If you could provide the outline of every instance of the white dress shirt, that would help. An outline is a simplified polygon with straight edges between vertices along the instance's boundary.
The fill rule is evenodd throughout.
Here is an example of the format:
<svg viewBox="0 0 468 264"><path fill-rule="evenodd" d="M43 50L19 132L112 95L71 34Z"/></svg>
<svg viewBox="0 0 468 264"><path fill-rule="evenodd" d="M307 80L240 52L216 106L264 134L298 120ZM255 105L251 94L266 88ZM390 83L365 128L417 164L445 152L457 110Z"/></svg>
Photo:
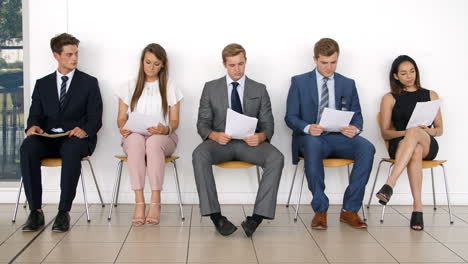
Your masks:
<svg viewBox="0 0 468 264"><path fill-rule="evenodd" d="M58 95L59 101L60 99L60 93L62 82L63 82L61 78L63 77L61 76L67 76L68 78L67 82L66 83L66 91L67 93L74 75L75 69L72 70L72 71L65 75L61 74L57 69L56 74L56 78ZM53 128L50 130L56 133L62 133L65 131L61 128Z"/></svg>

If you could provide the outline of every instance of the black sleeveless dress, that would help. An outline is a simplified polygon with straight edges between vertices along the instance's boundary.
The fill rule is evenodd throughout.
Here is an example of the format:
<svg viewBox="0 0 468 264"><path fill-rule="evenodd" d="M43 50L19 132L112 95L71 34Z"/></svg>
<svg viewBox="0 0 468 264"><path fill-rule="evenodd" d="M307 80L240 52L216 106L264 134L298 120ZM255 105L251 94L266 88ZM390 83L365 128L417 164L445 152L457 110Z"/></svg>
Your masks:
<svg viewBox="0 0 468 264"><path fill-rule="evenodd" d="M395 99L395 104L392 111L392 122L394 126L397 131L402 131L406 130L406 127L412 114L417 102L423 102L430 101L430 91L426 89L421 88L416 91L412 92L404 92L400 95L392 93L392 95ZM430 149L428 154L423 160L431 160L435 159L439 149L438 144L434 137L430 135ZM399 137L389 140L389 154L392 159L395 159L397 148L399 143L404 137Z"/></svg>

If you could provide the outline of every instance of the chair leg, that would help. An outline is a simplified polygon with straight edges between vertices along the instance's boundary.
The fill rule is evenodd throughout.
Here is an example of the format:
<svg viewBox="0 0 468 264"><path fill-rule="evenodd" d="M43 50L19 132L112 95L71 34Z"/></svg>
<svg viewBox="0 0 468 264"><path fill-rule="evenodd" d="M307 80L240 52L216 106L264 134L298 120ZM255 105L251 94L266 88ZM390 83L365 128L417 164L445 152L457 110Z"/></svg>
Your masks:
<svg viewBox="0 0 468 264"><path fill-rule="evenodd" d="M97 181L93 168L91 161L88 159L89 160L85 160L88 162L90 169L92 173L93 179L98 193L99 199L100 197L101 204L104 209L105 205L105 202L104 204L103 200L98 183L97 182Z"/></svg>
<svg viewBox="0 0 468 264"><path fill-rule="evenodd" d="M300 163L296 164L295 169L293 176L293 178L291 184L290 191L289 193L287 202L286 207L288 208L290 204L290 200L292 193L294 185L296 175L299 164Z"/></svg>
<svg viewBox="0 0 468 264"><path fill-rule="evenodd" d="M111 219L112 211L114 206L116 206L116 195L118 187L117 185L120 183L121 171L123 163L123 161L119 161L117 164L117 171L114 186L112 196L112 200L110 205L108 217L108 221L112 220Z"/></svg>
<svg viewBox="0 0 468 264"><path fill-rule="evenodd" d="M303 170L303 175L302 179L301 184L299 195L296 208L295 212L294 221L297 221L299 208L301 199L303 186L305 175L305 167Z"/></svg>
<svg viewBox="0 0 468 264"><path fill-rule="evenodd" d="M381 214L380 223L383 223L384 221L384 217L386 206L387 205L383 205Z"/></svg>
<svg viewBox="0 0 468 264"><path fill-rule="evenodd" d="M123 164L123 160L120 165L119 174L117 189L115 201L114 206L117 207L119 195L120 191L121 179Z"/></svg>
<svg viewBox="0 0 468 264"><path fill-rule="evenodd" d="M91 221L89 213L89 207L87 199L87 195L85 183L83 171L82 167L81 169L81 184L82 182L83 195L85 206L87 218L87 222L89 222Z"/></svg>
<svg viewBox="0 0 468 264"><path fill-rule="evenodd" d="M386 205L383 205L381 217L380 221L382 224L384 220L385 208L386 210ZM390 176L393 168L394 164L392 164L389 169L388 177Z"/></svg>
<svg viewBox="0 0 468 264"><path fill-rule="evenodd" d="M368 203L367 208L370 208L371 201L373 196L373 194L375 190L376 185L378 176L379 174L379 172L381 165L385 160L381 160L379 163L377 171L375 177L372 189L370 195Z"/></svg>
<svg viewBox="0 0 468 264"><path fill-rule="evenodd" d="M439 165L442 167L443 171L445 185L447 200L449 212L449 216L450 224L453 224L454 221L453 221L451 209L451 204L449 194L448 180L447 178L445 166L443 164Z"/></svg>
<svg viewBox="0 0 468 264"><path fill-rule="evenodd" d="M436 210L437 210L436 203L435 189L434 176L433 168L431 168L431 176L432 184L433 200L433 207L434 205L433 209Z"/></svg>
<svg viewBox="0 0 468 264"><path fill-rule="evenodd" d="M184 221L185 219L183 212L183 206L181 197L181 193L180 189L178 173L176 165L176 161L175 160L171 162L173 166L174 174L175 178L176 186L178 197L180 210L181 216L181 220Z"/></svg>
<svg viewBox="0 0 468 264"><path fill-rule="evenodd" d="M17 213L19 205L19 202L22 190L23 182L23 180L21 176L20 183L20 184L18 192L17 199L15 207L13 216L12 220L13 224L16 220Z"/></svg>

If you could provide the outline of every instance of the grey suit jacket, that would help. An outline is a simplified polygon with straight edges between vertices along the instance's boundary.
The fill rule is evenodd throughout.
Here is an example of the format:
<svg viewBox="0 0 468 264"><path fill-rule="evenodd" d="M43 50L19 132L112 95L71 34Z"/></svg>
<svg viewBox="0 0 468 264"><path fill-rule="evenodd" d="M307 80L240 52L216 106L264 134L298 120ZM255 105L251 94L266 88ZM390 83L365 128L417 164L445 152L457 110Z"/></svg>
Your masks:
<svg viewBox="0 0 468 264"><path fill-rule="evenodd" d="M202 95L200 100L198 116L197 127L198 132L202 139L206 140L212 131L219 132L224 132L226 124L226 112L229 107L228 96L228 91L226 81L226 76L222 78L210 81L205 84ZM272 112L270 99L265 85L254 81L246 77L243 98L243 114L248 116L258 118L256 132L264 132L270 142L274 132L274 121Z"/></svg>

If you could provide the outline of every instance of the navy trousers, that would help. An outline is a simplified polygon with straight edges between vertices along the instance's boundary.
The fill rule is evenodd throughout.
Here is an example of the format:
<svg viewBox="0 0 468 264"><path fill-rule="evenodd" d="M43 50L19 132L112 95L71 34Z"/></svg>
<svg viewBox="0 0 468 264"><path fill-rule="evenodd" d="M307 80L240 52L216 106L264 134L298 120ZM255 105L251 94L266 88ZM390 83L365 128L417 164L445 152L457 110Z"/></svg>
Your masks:
<svg viewBox="0 0 468 264"><path fill-rule="evenodd" d="M330 158L341 158L355 160L351 174L350 181L343 198L343 209L347 211L359 212L364 197L365 189L372 168L375 151L373 144L363 137L357 136L353 138L349 138L339 133L331 133L326 135L316 136L305 135L300 137L299 141L301 153L304 157L305 165L305 171L308 183L309 190L312 192L313 198L311 203L312 207L315 212L327 212L329 205L329 200L325 193L325 189L323 159Z"/></svg>

